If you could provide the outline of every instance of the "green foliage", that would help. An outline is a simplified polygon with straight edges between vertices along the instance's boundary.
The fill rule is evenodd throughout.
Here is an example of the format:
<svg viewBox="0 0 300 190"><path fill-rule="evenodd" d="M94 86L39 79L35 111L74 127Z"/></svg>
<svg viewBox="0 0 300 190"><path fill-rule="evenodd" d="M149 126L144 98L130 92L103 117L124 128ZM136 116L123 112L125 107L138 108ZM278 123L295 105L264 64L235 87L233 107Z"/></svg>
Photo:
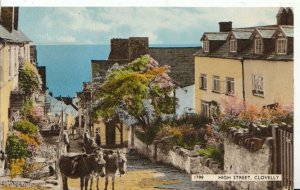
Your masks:
<svg viewBox="0 0 300 190"><path fill-rule="evenodd" d="M205 132L201 130L195 129L187 125L185 125L178 127L174 127L172 131L173 139L173 144L177 145L179 146L190 150L193 149L196 144L202 144L206 142L206 141L204 137L205 136Z"/></svg>
<svg viewBox="0 0 300 190"><path fill-rule="evenodd" d="M201 149L197 151L198 154L204 156L211 158L216 161L220 162L222 167L223 167L224 163L224 145L222 144L217 147L208 145L204 148L206 149Z"/></svg>
<svg viewBox="0 0 300 190"><path fill-rule="evenodd" d="M33 106L33 103L31 99L32 98L28 98L28 96L25 100L22 112L22 115L27 118L30 114Z"/></svg>
<svg viewBox="0 0 300 190"><path fill-rule="evenodd" d="M104 83L96 92L97 97L100 99L100 103L92 109L92 113L90 113L94 122L100 116L105 119L112 118L120 109L126 112L137 120L144 127L151 125L151 120L149 117L150 113L149 109L145 106L145 100L149 101L154 110L153 114L154 118L159 118L164 113L174 113L176 103L176 99L171 95L174 89L172 81L167 74L169 68L162 66L161 68L149 55L145 55L133 61L124 67L112 70L108 75Z"/></svg>
<svg viewBox="0 0 300 190"><path fill-rule="evenodd" d="M154 139L155 139L158 132L160 128L159 126L153 126L146 128L146 130L145 131L141 131L137 130L135 131L136 137L140 139L143 142L148 145L151 145Z"/></svg>
<svg viewBox="0 0 300 190"><path fill-rule="evenodd" d="M8 160L23 158L25 158L29 156L30 154L27 147L28 146L24 140L19 137L14 133L10 135L9 135L7 140L6 151L8 158Z"/></svg>
<svg viewBox="0 0 300 190"><path fill-rule="evenodd" d="M19 85L24 91L27 96L29 96L36 90L40 89L41 85L41 80L37 70L35 66L33 66L30 62L26 62L22 68L20 69L19 76Z"/></svg>
<svg viewBox="0 0 300 190"><path fill-rule="evenodd" d="M21 120L19 121L18 121L13 125L13 129L21 132L25 134L33 134L37 133L38 129L38 127L32 123L26 120Z"/></svg>

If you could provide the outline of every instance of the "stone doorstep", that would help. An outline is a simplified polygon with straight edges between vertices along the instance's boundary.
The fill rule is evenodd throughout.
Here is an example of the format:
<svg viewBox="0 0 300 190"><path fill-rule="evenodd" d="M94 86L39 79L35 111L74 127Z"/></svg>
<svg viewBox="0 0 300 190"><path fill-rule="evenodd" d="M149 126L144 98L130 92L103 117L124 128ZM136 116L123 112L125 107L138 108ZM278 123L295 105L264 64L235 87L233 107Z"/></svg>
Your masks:
<svg viewBox="0 0 300 190"><path fill-rule="evenodd" d="M46 183L54 185L58 185L59 184L58 180L53 179L50 179L46 180Z"/></svg>
<svg viewBox="0 0 300 190"><path fill-rule="evenodd" d="M29 182L31 183L30 184L34 185L35 186L39 186L44 185L47 183L43 180L33 180Z"/></svg>

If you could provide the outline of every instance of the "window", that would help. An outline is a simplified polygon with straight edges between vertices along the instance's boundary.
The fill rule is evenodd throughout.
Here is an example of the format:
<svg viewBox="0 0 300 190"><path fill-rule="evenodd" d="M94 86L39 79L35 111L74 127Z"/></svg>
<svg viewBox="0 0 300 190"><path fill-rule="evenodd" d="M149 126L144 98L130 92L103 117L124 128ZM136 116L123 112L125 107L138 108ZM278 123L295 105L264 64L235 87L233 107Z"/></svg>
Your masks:
<svg viewBox="0 0 300 190"><path fill-rule="evenodd" d="M201 74L200 79L200 89L206 90L207 88L207 81L206 74Z"/></svg>
<svg viewBox="0 0 300 190"><path fill-rule="evenodd" d="M209 106L208 102L201 100L201 115L206 116L204 117L209 117Z"/></svg>
<svg viewBox="0 0 300 190"><path fill-rule="evenodd" d="M262 54L263 52L263 43L262 39L255 39L255 54Z"/></svg>
<svg viewBox="0 0 300 190"><path fill-rule="evenodd" d="M218 76L213 76L213 85L212 83L213 87L212 90L213 88L213 92L220 92L220 77Z"/></svg>
<svg viewBox="0 0 300 190"><path fill-rule="evenodd" d="M209 50L209 42L210 41L206 40L204 41L203 42L203 48L204 52L207 52L208 54Z"/></svg>
<svg viewBox="0 0 300 190"><path fill-rule="evenodd" d="M253 95L262 96L264 95L263 86L263 77L260 75L253 75Z"/></svg>
<svg viewBox="0 0 300 190"><path fill-rule="evenodd" d="M234 93L234 78L228 77L226 77L226 94L229 95L233 95Z"/></svg>
<svg viewBox="0 0 300 190"><path fill-rule="evenodd" d="M279 38L281 39L277 39L277 54L286 54L287 52L287 40L285 39Z"/></svg>
<svg viewBox="0 0 300 190"><path fill-rule="evenodd" d="M237 52L237 41L235 39L231 39L230 42L230 52Z"/></svg>

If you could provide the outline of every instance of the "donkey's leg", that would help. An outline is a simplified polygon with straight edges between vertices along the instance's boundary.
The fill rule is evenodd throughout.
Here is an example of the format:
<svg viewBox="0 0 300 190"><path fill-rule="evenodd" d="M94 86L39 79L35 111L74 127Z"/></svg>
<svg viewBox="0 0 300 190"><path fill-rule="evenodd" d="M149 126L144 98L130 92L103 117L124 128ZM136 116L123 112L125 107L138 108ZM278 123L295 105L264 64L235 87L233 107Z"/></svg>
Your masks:
<svg viewBox="0 0 300 190"><path fill-rule="evenodd" d="M112 178L112 190L114 190L115 179L115 175L113 175Z"/></svg>
<svg viewBox="0 0 300 190"><path fill-rule="evenodd" d="M90 190L92 190L93 181L93 177L94 177L91 173L90 176Z"/></svg>
<svg viewBox="0 0 300 190"><path fill-rule="evenodd" d="M99 174L98 176L97 174L96 181L97 190L99 190Z"/></svg>
<svg viewBox="0 0 300 190"><path fill-rule="evenodd" d="M108 182L108 177L110 176L105 176L105 189L103 190L107 190Z"/></svg>
<svg viewBox="0 0 300 190"><path fill-rule="evenodd" d="M62 180L63 186L63 190L68 190L67 177L66 176L62 174Z"/></svg>
<svg viewBox="0 0 300 190"><path fill-rule="evenodd" d="M80 184L81 190L83 190L84 184L84 177L80 177Z"/></svg>
<svg viewBox="0 0 300 190"><path fill-rule="evenodd" d="M88 176L85 176L84 180L85 178L85 190L88 190L88 183L90 176L91 175L86 175Z"/></svg>

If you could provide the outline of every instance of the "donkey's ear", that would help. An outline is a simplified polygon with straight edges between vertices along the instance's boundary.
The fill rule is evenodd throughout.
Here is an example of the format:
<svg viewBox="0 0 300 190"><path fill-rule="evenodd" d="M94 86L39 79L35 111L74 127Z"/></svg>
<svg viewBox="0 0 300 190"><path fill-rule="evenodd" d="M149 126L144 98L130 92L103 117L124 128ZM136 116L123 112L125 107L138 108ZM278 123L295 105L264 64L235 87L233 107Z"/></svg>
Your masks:
<svg viewBox="0 0 300 190"><path fill-rule="evenodd" d="M116 152L119 156L120 153L120 150L118 148Z"/></svg>
<svg viewBox="0 0 300 190"><path fill-rule="evenodd" d="M97 151L101 151L101 148L95 148L93 151L93 153L96 153Z"/></svg>

